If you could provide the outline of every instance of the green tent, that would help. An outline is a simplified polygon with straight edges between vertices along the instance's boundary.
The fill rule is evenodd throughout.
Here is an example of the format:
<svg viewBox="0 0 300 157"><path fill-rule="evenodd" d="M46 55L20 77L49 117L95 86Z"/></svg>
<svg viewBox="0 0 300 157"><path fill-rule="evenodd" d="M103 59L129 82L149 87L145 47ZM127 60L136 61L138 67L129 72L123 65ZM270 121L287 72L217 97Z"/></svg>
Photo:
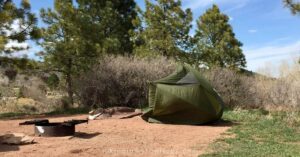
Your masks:
<svg viewBox="0 0 300 157"><path fill-rule="evenodd" d="M183 65L178 68L174 73L166 77L156 81L149 83L149 109L143 113L142 118L149 122L163 123L178 124L202 124L210 122L217 120L222 117L223 109L223 102L218 94L208 82L201 75L198 71L194 69L187 65Z"/></svg>

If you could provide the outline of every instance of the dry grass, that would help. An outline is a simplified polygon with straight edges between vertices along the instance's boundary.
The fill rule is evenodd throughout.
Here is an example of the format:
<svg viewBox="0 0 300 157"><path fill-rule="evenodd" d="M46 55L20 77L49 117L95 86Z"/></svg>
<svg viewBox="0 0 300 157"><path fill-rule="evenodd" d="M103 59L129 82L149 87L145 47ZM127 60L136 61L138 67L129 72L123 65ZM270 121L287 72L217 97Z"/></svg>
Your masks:
<svg viewBox="0 0 300 157"><path fill-rule="evenodd" d="M162 57L152 58L142 58L118 56L106 56L96 65L90 70L74 79L74 85L76 96L76 100L85 107L94 107L125 106L136 107L147 104L148 81L153 81L168 75L173 72L176 66L175 62ZM294 64L283 63L279 68L278 77L268 77L272 68L268 67L263 68L260 72L266 75L253 75L251 76L227 69L217 68L202 71L203 76L207 78L223 99L227 107L251 109L256 108L261 108L269 110L300 110L300 65L295 62ZM34 76L17 75L14 82L7 82L7 78L0 76L0 92L2 98L0 102L0 112L47 112L61 108L64 108L63 99L54 97L52 98L46 96L46 85L38 77ZM20 104L18 98L28 98L34 100L33 102ZM63 96L64 92L59 94ZM291 119L293 122L293 115Z"/></svg>
<svg viewBox="0 0 300 157"><path fill-rule="evenodd" d="M256 108L260 106L258 105L261 105L256 98L256 90L254 86L255 82L255 78L244 75L239 72L233 71L228 69L220 68L214 68L212 69L203 71L202 73L209 81L216 90L221 96L222 97L224 102L227 107L237 107L252 108Z"/></svg>
<svg viewBox="0 0 300 157"><path fill-rule="evenodd" d="M35 113L43 113L55 111L61 109L60 100L48 99L46 103L44 102L40 102L30 98L22 98L12 97L8 97L6 98L2 98L0 101L0 113L26 113L30 114Z"/></svg>
<svg viewBox="0 0 300 157"><path fill-rule="evenodd" d="M147 81L152 81L168 75L176 68L175 63L164 58L144 59L132 57L112 56L107 56L91 70L85 74L80 76L75 82L77 95L81 101L85 106L100 106L105 107L117 105L123 105L136 107L140 104L147 104L147 92L148 88ZM215 68L202 71L203 76L207 78L213 86L219 93L228 107L237 108L245 108L249 109L256 108L261 108L271 110L283 110L299 108L300 104L300 72L299 64L294 63L291 67L283 64L280 68L281 69L280 76L276 78L263 75L251 75L223 68Z"/></svg>
<svg viewBox="0 0 300 157"><path fill-rule="evenodd" d="M271 77L267 75L261 75L247 76L238 72L233 71L226 69L217 68L209 70L204 72L204 74L208 79L214 87L220 94L225 102L226 105L230 107L248 108L263 108L269 110L280 110L299 109L300 105L300 65L296 63L288 65L283 63L280 67L279 77ZM270 74L270 68L267 67L268 71L264 72L260 71L260 73L266 74Z"/></svg>
<svg viewBox="0 0 300 157"><path fill-rule="evenodd" d="M123 105L127 106L136 107L141 104L147 104L146 100L148 88L147 81L152 81L158 79L167 75L171 73L175 68L175 63L165 58L142 58L115 56L107 56L103 59L99 61L101 62L97 65L90 71L85 74L80 76L75 82L76 88L76 92L80 99L82 103L86 106L91 106L96 105L104 107L116 105Z"/></svg>
<svg viewBox="0 0 300 157"><path fill-rule="evenodd" d="M7 84L3 83L6 79L5 76L0 76L0 78L4 80L0 86L0 94L1 92L0 101L0 113L8 113L12 112L21 113L39 113L50 112L62 108L61 99L50 99L46 97L46 92L47 88L45 84L39 77L35 76L29 76L17 74L15 81L11 81Z"/></svg>

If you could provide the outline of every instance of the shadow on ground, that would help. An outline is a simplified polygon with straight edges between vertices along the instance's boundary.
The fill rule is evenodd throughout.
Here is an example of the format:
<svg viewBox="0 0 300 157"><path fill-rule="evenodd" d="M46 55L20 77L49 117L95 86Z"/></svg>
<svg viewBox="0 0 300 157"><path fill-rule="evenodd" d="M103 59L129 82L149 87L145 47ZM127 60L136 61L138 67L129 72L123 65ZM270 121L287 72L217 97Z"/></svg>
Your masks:
<svg viewBox="0 0 300 157"><path fill-rule="evenodd" d="M239 125L239 123L227 120L226 120L221 119L217 121L210 124L207 124L207 126L220 127L229 127L237 125Z"/></svg>
<svg viewBox="0 0 300 157"><path fill-rule="evenodd" d="M74 136L75 138L90 139L95 137L101 134L103 134L98 132L92 133L88 133L80 132L76 132Z"/></svg>
<svg viewBox="0 0 300 157"><path fill-rule="evenodd" d="M0 152L5 152L14 151L18 151L19 150L19 146L18 145L14 145L0 144Z"/></svg>

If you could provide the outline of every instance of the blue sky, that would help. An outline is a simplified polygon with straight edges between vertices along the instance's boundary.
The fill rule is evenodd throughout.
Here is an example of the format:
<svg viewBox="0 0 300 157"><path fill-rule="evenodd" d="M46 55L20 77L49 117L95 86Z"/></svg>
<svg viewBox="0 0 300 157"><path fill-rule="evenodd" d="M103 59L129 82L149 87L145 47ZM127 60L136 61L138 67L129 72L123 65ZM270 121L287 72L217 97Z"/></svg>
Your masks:
<svg viewBox="0 0 300 157"><path fill-rule="evenodd" d="M192 8L194 20L193 25L193 30L189 33L194 35L195 24L195 20L209 8L214 4L218 5L223 13L227 14L230 18L230 22L236 35L236 38L243 43L243 52L246 56L247 62L247 69L254 71L268 64L275 66L278 66L282 60L291 60L292 58L296 58L300 56L300 16L293 16L288 9L283 6L282 0L182 0L183 8ZM53 7L53 0L30 0L33 12L38 13L41 8ZM34 52L41 50L33 42L29 42L32 48L28 52L30 57L34 57ZM141 8L144 8L144 0L135 0ZM16 4L20 2L20 0L15 0Z"/></svg>

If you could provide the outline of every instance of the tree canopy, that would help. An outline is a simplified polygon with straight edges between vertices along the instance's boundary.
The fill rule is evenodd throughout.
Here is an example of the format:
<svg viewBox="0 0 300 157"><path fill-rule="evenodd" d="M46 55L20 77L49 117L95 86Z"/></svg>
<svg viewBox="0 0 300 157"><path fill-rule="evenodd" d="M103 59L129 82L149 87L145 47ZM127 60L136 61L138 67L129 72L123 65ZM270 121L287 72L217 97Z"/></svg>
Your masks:
<svg viewBox="0 0 300 157"><path fill-rule="evenodd" d="M54 10L48 9L41 9L41 15L43 22L48 26L43 29L43 40L42 45L44 48L46 53L45 58L48 59L53 58L53 64L58 63L66 63L66 59L72 59L75 65L79 65L74 62L83 63L80 65L87 65L98 56L105 53L112 54L124 54L132 52L132 43L130 40L130 32L135 28L131 22L136 16L134 0L118 0L120 1L112 0L101 1L93 0L79 0L75 2L71 0L55 0L55 5Z"/></svg>
<svg viewBox="0 0 300 157"><path fill-rule="evenodd" d="M143 28L139 34L138 38L140 41L140 45L138 45L136 49L136 53L142 55L161 55L169 57L177 57L188 50L190 47L190 39L189 32L192 26L191 24L192 20L192 13L190 9L183 10L180 5L182 5L180 0L156 0L156 2L152 2L149 0L145 0L146 5L146 9L142 16L142 24Z"/></svg>
<svg viewBox="0 0 300 157"><path fill-rule="evenodd" d="M36 25L37 23L37 19L34 14L30 12L31 7L29 1L27 0L22 0L21 3L20 7L17 7L15 3L11 0L1 0L0 3L0 52L1 54L6 53L11 53L20 50L28 48L20 46L16 45L11 45L7 46L8 43L13 42L20 43L25 41L29 39L37 39L41 36L39 30Z"/></svg>
<svg viewBox="0 0 300 157"><path fill-rule="evenodd" d="M43 28L43 40L41 44L45 50L44 54L45 62L50 70L62 72L65 76L70 100L73 102L72 98L73 94L72 89L72 76L78 74L87 69L96 62L101 55L106 53L113 54L124 54L132 52L132 43L130 40L130 32L135 28L131 21L136 17L135 6L135 2L132 0L108 0L104 1L92 0L55 0L55 4L54 9L41 9L41 17L43 21L48 27Z"/></svg>
<svg viewBox="0 0 300 157"><path fill-rule="evenodd" d="M300 16L300 2L297 2L293 0L283 0L283 1L285 5L285 6L289 8L293 14L299 14ZM298 63L300 64L300 59L299 57Z"/></svg>
<svg viewBox="0 0 300 157"><path fill-rule="evenodd" d="M292 0L283 0L283 1L285 5L285 6L289 8L293 14L299 14L300 12L300 2L298 1L299 2Z"/></svg>
<svg viewBox="0 0 300 157"><path fill-rule="evenodd" d="M193 53L193 57L195 65L199 65L203 64L209 67L211 66L230 67L234 68L239 67L246 67L246 60L241 48L242 43L235 38L235 35L231 26L229 23L229 17L221 12L217 5L213 5L213 7L207 10L197 21L197 26L195 38L196 42L195 49Z"/></svg>

